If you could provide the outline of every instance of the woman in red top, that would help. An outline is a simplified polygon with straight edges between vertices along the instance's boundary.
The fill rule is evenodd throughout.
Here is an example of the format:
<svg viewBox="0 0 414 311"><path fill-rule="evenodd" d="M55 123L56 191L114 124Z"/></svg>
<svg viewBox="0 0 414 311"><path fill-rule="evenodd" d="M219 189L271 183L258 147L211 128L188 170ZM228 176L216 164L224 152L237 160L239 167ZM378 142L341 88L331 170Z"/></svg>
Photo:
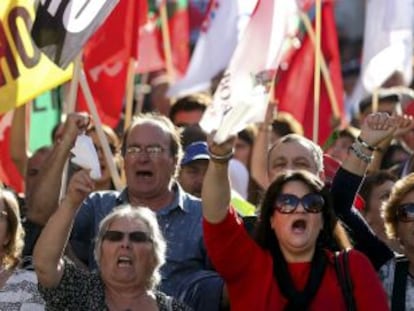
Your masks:
<svg viewBox="0 0 414 311"><path fill-rule="evenodd" d="M271 185L267 191L262 205L255 240L251 239L245 230L242 222L232 207L229 207L230 197L230 187L227 174L227 164L232 152L233 139L219 145L210 142L210 152L211 160L204 180L202 194L204 222L204 237L209 255L215 267L225 280L228 290L232 310L347 310L346 304L334 265L334 255L331 250L335 240L336 244L342 247L347 243L346 235L333 234L340 231L332 208L328 192L319 178L310 173L301 171L291 171L280 175ZM357 310L389 310L385 293L373 268L366 257L355 250L350 250L348 264L353 287L353 295Z"/></svg>

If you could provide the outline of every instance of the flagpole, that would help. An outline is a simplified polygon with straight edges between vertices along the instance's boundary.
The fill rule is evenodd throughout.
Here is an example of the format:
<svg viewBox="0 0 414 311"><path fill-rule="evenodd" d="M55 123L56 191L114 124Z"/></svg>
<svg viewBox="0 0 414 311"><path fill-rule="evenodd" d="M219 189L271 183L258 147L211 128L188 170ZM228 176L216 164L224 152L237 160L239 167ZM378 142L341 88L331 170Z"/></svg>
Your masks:
<svg viewBox="0 0 414 311"><path fill-rule="evenodd" d="M75 111L78 87L79 83L79 79L82 66L82 50L75 59L74 62L73 76L71 81L69 90L67 106L66 105L65 113L66 115L70 113Z"/></svg>
<svg viewBox="0 0 414 311"><path fill-rule="evenodd" d="M315 0L315 7L316 10L315 15L315 34L316 32L315 41L315 58L314 81L314 106L313 127L313 140L316 144L318 141L319 117L320 83L320 75L321 53L320 49L321 45L321 0Z"/></svg>
<svg viewBox="0 0 414 311"><path fill-rule="evenodd" d="M126 100L126 103L124 121L124 133L130 124L132 119L133 101L134 95L134 91L135 69L135 64L136 62L134 56L129 59L127 77Z"/></svg>
<svg viewBox="0 0 414 311"><path fill-rule="evenodd" d="M378 111L379 93L379 88L375 88L373 91L371 104L372 108L372 112L374 113Z"/></svg>
<svg viewBox="0 0 414 311"><path fill-rule="evenodd" d="M321 69L323 78L326 88L333 114L335 119L340 119L340 112L338 106L338 102L334 90L332 82L330 75L324 56L320 53ZM308 15L303 12L300 12L300 16L304 24L306 30L312 42L315 46L315 35L310 21Z"/></svg>
<svg viewBox="0 0 414 311"><path fill-rule="evenodd" d="M82 49L75 59L73 65L74 66L72 79L70 83L67 103L64 108L64 112L61 118L60 122L63 122L62 117L66 117L70 113L75 111L79 81L80 74L82 66ZM59 199L61 199L65 196L68 182L69 160L66 160L63 171L61 180L61 184L59 196Z"/></svg>
<svg viewBox="0 0 414 311"><path fill-rule="evenodd" d="M82 69L80 76L80 85L84 95L93 120L96 127L96 131L99 139L102 145L103 152L107 162L116 190L120 190L123 188L119 174L113 160L113 156L109 147L108 141L104 133L102 128L102 124L97 111L91 91L86 78L85 72Z"/></svg>
<svg viewBox="0 0 414 311"><path fill-rule="evenodd" d="M167 2L168 1L163 1L163 2L160 7L160 14L161 26L162 36L163 48L165 57L167 73L168 79L170 83L174 82L174 73L172 55L172 50L169 30L168 25Z"/></svg>

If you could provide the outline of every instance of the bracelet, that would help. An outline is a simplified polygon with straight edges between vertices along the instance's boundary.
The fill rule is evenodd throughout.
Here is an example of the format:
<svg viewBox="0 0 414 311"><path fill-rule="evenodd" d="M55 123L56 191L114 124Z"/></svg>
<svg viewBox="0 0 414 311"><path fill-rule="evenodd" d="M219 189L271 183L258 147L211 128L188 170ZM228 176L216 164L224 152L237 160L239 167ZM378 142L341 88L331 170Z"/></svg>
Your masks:
<svg viewBox="0 0 414 311"><path fill-rule="evenodd" d="M351 145L350 149L353 151L357 158L358 158L368 164L373 160L373 156L367 154L362 151L360 145L359 145L355 142Z"/></svg>
<svg viewBox="0 0 414 311"><path fill-rule="evenodd" d="M234 149L233 149L228 153L224 155L218 155L213 153L209 147L208 150L208 151L210 158L211 161L219 163L226 163L233 157L234 153Z"/></svg>
<svg viewBox="0 0 414 311"><path fill-rule="evenodd" d="M374 147L373 147L363 140L362 139L360 136L357 136L356 141L364 147L371 151L374 151L378 148Z"/></svg>

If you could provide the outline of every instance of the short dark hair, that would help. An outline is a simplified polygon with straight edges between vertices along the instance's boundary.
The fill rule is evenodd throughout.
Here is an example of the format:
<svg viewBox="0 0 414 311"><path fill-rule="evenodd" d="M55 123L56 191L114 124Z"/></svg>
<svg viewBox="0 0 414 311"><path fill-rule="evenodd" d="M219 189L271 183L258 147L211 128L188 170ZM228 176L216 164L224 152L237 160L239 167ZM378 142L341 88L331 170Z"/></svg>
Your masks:
<svg viewBox="0 0 414 311"><path fill-rule="evenodd" d="M174 122L176 114L180 111L189 111L198 110L204 112L212 100L211 96L205 93L197 93L195 94L188 95L180 98L172 104L169 115L170 120Z"/></svg>
<svg viewBox="0 0 414 311"><path fill-rule="evenodd" d="M367 203L372 192L374 188L374 187L379 186L383 184L387 181L397 182L397 177L388 171L382 170L376 172L372 173L365 178L363 183L359 191L360 196L363 198L366 203ZM369 206L370 205L366 204L365 205L364 213L368 212L369 210Z"/></svg>
<svg viewBox="0 0 414 311"><path fill-rule="evenodd" d="M190 125L183 127L180 128L181 141L183 149L184 149L189 145L194 142L199 141L207 141L207 135L202 129L199 124L192 124L194 125Z"/></svg>

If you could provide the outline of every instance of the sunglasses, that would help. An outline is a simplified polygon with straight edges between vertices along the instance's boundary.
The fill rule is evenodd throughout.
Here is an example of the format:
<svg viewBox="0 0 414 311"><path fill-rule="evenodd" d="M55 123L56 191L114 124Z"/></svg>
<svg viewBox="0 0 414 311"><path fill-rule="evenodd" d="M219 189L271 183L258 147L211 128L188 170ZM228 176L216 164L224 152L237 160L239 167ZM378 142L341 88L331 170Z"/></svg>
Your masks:
<svg viewBox="0 0 414 311"><path fill-rule="evenodd" d="M130 241L132 242L139 243L152 242L152 240L148 233L141 231L125 232L112 230L108 230L104 233L103 238L103 240L106 240L112 242L118 242L123 240L125 235L128 235Z"/></svg>
<svg viewBox="0 0 414 311"><path fill-rule="evenodd" d="M397 218L399 221L406 222L413 222L414 220L414 203L406 203L408 204L403 204L398 206L397 209Z"/></svg>
<svg viewBox="0 0 414 311"><path fill-rule="evenodd" d="M295 195L291 194L282 194L277 197L274 207L274 209L281 213L286 214L294 213L300 202L304 208L306 212L313 213L317 213L321 212L325 203L324 199L320 194L310 193L300 198Z"/></svg>

